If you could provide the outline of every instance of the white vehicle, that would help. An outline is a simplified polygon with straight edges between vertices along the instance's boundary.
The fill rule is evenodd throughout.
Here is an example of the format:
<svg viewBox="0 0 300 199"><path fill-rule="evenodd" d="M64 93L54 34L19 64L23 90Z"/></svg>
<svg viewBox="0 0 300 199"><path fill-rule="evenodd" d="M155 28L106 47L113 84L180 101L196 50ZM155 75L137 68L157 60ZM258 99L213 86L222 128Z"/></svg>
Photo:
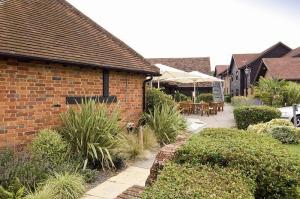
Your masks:
<svg viewBox="0 0 300 199"><path fill-rule="evenodd" d="M283 107L278 109L281 111L281 118L287 119L294 123L293 112L293 107L291 106L287 107ZM297 110L296 115L297 127L300 127L300 103L298 106L298 112Z"/></svg>

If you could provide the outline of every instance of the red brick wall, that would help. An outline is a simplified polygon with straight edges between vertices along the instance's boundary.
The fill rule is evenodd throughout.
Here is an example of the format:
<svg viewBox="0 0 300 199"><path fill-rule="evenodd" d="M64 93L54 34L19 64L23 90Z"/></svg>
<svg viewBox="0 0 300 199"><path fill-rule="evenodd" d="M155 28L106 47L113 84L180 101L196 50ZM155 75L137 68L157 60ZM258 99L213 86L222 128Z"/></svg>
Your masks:
<svg viewBox="0 0 300 199"><path fill-rule="evenodd" d="M38 129L51 128L60 124L59 114L66 111L70 105L66 105L66 96L102 96L102 70L96 70L84 68L65 66L57 64L49 64L38 62L31 62L27 63L14 60L8 60L0 59L0 148L8 146L18 148L24 147L32 138ZM122 119L126 122L131 121L136 122L142 111L142 88L145 75L122 72L110 71L110 95L116 95L121 109ZM60 107L54 107L54 105L60 105Z"/></svg>

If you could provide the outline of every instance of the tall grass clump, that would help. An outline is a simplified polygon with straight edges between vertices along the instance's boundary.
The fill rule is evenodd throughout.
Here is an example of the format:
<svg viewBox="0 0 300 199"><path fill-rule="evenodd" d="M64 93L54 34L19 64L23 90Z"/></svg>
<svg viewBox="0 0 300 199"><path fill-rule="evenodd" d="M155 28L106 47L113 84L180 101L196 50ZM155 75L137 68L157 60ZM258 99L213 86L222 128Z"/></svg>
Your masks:
<svg viewBox="0 0 300 199"><path fill-rule="evenodd" d="M96 102L92 100L85 100L82 104L77 106L77 109L72 107L66 113L61 116L63 122L63 126L61 132L66 141L70 144L72 151L77 155L81 156L84 160L84 170L88 163L99 164L103 169L108 168L112 168L113 166L112 156L114 151L118 146L119 142L119 136L121 132L121 128L119 122L119 112L117 108L108 108L107 105L101 104L96 104ZM114 109L111 111L109 110Z"/></svg>
<svg viewBox="0 0 300 199"><path fill-rule="evenodd" d="M55 199L78 199L82 197L85 192L84 181L83 177L78 174L68 174L70 173L60 174L56 173L55 175L50 177L37 192L37 193L29 195L27 198L30 199L43 199L46 194L50 194L48 198Z"/></svg>
<svg viewBox="0 0 300 199"><path fill-rule="evenodd" d="M149 113L144 114L144 118L146 122L147 126L149 126L154 132L157 138L158 142L162 145L168 144L174 142L176 138L176 137L179 133L180 132L186 129L186 122L178 110L177 106L170 106L166 104L164 104L160 106L155 106L153 110Z"/></svg>

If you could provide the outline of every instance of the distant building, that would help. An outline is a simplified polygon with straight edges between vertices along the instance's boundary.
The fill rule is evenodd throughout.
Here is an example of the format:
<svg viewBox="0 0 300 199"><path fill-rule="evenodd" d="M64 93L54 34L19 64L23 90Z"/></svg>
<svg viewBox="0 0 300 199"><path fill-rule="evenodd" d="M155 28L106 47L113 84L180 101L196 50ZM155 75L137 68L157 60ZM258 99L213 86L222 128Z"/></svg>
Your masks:
<svg viewBox="0 0 300 199"><path fill-rule="evenodd" d="M230 76L228 75L228 71L229 65L216 65L215 68L214 76L223 80L224 80L223 85L224 90L224 94L228 95L230 92Z"/></svg>
<svg viewBox="0 0 300 199"><path fill-rule="evenodd" d="M280 58L287 54L291 52L291 48L280 42L279 42L264 51L260 53L250 54L233 54L230 65L228 70L228 74L230 77L230 94L233 96L246 95L251 93L250 87L253 85L258 81L259 77L258 73L260 72L261 66L263 59L268 58ZM298 54L295 52L296 56Z"/></svg>

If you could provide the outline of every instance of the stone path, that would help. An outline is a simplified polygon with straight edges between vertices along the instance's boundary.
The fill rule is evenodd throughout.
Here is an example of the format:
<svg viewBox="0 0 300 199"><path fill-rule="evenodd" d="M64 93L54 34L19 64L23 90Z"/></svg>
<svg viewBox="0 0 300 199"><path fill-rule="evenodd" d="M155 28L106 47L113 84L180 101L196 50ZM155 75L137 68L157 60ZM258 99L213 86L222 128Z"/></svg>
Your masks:
<svg viewBox="0 0 300 199"><path fill-rule="evenodd" d="M151 153L147 154L147 159L138 161L117 175L100 184L96 187L88 191L83 198L84 199L113 199L115 198L124 191L131 187L135 185L138 185L143 187L145 186L145 182L150 173L150 169L154 161L156 155L156 151Z"/></svg>
<svg viewBox="0 0 300 199"><path fill-rule="evenodd" d="M88 191L85 195L83 199L113 199L115 198L129 188L135 186L133 185L144 186L145 182L150 172L150 169L154 161L156 155L155 151L151 153L147 154L147 159L138 161L136 162L125 170L117 175L100 184L96 187ZM225 105L223 112L219 112L215 115L207 117L207 116L194 115L186 116L188 123L188 129L193 133L199 132L202 128L211 127L221 127L230 128L235 126L232 110L234 109L229 105Z"/></svg>

